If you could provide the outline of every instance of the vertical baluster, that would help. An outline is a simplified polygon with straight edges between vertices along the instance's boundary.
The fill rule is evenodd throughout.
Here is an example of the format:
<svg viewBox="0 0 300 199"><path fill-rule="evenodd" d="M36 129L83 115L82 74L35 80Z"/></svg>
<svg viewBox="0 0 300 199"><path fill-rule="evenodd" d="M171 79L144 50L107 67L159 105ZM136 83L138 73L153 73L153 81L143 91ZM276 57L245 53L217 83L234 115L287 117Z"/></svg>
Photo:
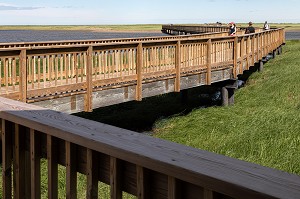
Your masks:
<svg viewBox="0 0 300 199"><path fill-rule="evenodd" d="M233 71L234 69L233 74L234 78L237 78L237 68L238 52L238 38L239 37L235 36L234 41L234 45L233 49L234 47L233 51L234 50L233 54L234 52L233 57Z"/></svg>
<svg viewBox="0 0 300 199"><path fill-rule="evenodd" d="M168 199L176 199L181 198L180 186L177 185L178 183L176 179L177 178L171 177L173 176L168 176Z"/></svg>
<svg viewBox="0 0 300 199"><path fill-rule="evenodd" d="M93 67L92 75L93 73L93 79L96 80L97 79L98 65L98 56L97 52L95 52L92 59L93 60L93 64L92 69Z"/></svg>
<svg viewBox="0 0 300 199"><path fill-rule="evenodd" d="M48 198L51 199L57 199L58 197L58 169L57 158L58 154L57 141L55 138L50 135L47 135L47 151L48 169Z"/></svg>
<svg viewBox="0 0 300 199"><path fill-rule="evenodd" d="M3 75L2 70L3 60L4 59L0 58L0 92L2 89L2 79L3 81L2 77L2 73Z"/></svg>
<svg viewBox="0 0 300 199"><path fill-rule="evenodd" d="M97 163L96 154L93 150L87 148L87 169L86 167L87 173L87 195L87 199L97 199L98 197L98 167Z"/></svg>
<svg viewBox="0 0 300 199"><path fill-rule="evenodd" d="M180 92L180 78L181 62L181 42L182 41L178 40L176 46L175 63L176 76L175 81L175 92Z"/></svg>
<svg viewBox="0 0 300 199"><path fill-rule="evenodd" d="M106 75L108 74L107 59L107 52L105 51L103 51L103 59L104 67L103 65L104 71L104 79L106 79Z"/></svg>
<svg viewBox="0 0 300 199"><path fill-rule="evenodd" d="M8 71L9 66L9 62L8 58L5 58L5 83L6 93L8 93L9 83L9 69Z"/></svg>
<svg viewBox="0 0 300 199"><path fill-rule="evenodd" d="M131 73L133 60L133 54L132 56L133 52L133 49L129 49L129 53L128 51L129 55L128 54L129 57L129 61L128 65L129 63L128 68L128 75L132 74Z"/></svg>
<svg viewBox="0 0 300 199"><path fill-rule="evenodd" d="M206 199L213 199L214 198L213 195L213 191L208 189L204 189L204 193L203 198Z"/></svg>
<svg viewBox="0 0 300 199"><path fill-rule="evenodd" d="M69 76L68 65L67 54L63 54L64 66L64 70L65 80L65 84L68 85L69 81Z"/></svg>
<svg viewBox="0 0 300 199"><path fill-rule="evenodd" d="M78 83L78 77L79 73L77 72L79 71L78 64L79 66L78 61L78 54L76 53L73 54L74 60L73 66L74 64L76 78L75 79L76 83Z"/></svg>
<svg viewBox="0 0 300 199"><path fill-rule="evenodd" d="M46 83L47 79L46 79L47 61L46 57L44 55L43 60L43 88L47 87L46 86Z"/></svg>
<svg viewBox="0 0 300 199"><path fill-rule="evenodd" d="M40 163L40 142L39 137L35 131L34 129L30 129L30 145L31 173L31 181L32 179L31 186L31 194L32 198L36 199L40 199L41 197L41 181L40 168L41 170Z"/></svg>
<svg viewBox="0 0 300 199"><path fill-rule="evenodd" d="M37 79L38 83L38 88L40 88L41 73L41 60L39 55L38 57L38 61L37 59L38 63L37 65L38 69L37 71L38 75Z"/></svg>
<svg viewBox="0 0 300 199"><path fill-rule="evenodd" d="M37 76L36 72L37 74L36 67L36 59L34 55L32 58L32 66L33 80L32 86L34 87L32 87L34 90L35 87L35 83L37 78L36 74Z"/></svg>
<svg viewBox="0 0 300 199"><path fill-rule="evenodd" d="M83 53L80 53L80 61L81 75L81 82L83 82L84 72L84 58Z"/></svg>
<svg viewBox="0 0 300 199"><path fill-rule="evenodd" d="M12 84L12 58L8 58L8 86L11 86Z"/></svg>
<svg viewBox="0 0 300 199"><path fill-rule="evenodd" d="M205 71L207 71L206 82L207 85L211 85L211 57L212 51L211 53L212 45L211 39L208 39L207 44L207 50L206 54L207 58L206 63L207 70Z"/></svg>
<svg viewBox="0 0 300 199"><path fill-rule="evenodd" d="M14 156L13 161L14 159L14 167L13 165L14 173L14 186L15 184L14 191L14 198L19 199L23 199L25 195L25 145L25 136L26 128L15 123L14 149Z"/></svg>
<svg viewBox="0 0 300 199"><path fill-rule="evenodd" d="M111 198L114 199L121 199L122 197L121 183L120 172L120 167L118 158L110 157L110 186L111 192L110 190Z"/></svg>
<svg viewBox="0 0 300 199"><path fill-rule="evenodd" d="M17 71L16 73L17 67L16 62L16 58L13 58L12 63L12 81L13 91L17 90L16 89L15 87L17 80Z"/></svg>
<svg viewBox="0 0 300 199"><path fill-rule="evenodd" d="M147 188L148 175L146 173L146 169L140 166L136 165L137 181L137 198L140 199L147 199L151 197L149 192L149 188L148 190Z"/></svg>
<svg viewBox="0 0 300 199"><path fill-rule="evenodd" d="M48 70L47 69L48 75L49 88L50 86L51 88L51 66L50 55L47 55L46 57L47 61L48 65L47 63L47 68Z"/></svg>
<svg viewBox="0 0 300 199"><path fill-rule="evenodd" d="M73 54L70 54L70 60L71 74L71 83L73 83L74 75L75 74L74 69L74 64L75 66L74 61L75 53L71 53Z"/></svg>
<svg viewBox="0 0 300 199"><path fill-rule="evenodd" d="M54 55L55 63L54 69L55 71L55 86L59 85L58 84L58 78L59 64L58 55Z"/></svg>
<svg viewBox="0 0 300 199"><path fill-rule="evenodd" d="M2 190L3 198L6 199L12 198L12 152L12 126L8 122L1 118L2 143Z"/></svg>
<svg viewBox="0 0 300 199"><path fill-rule="evenodd" d="M136 94L136 99L137 101L141 101L142 99L142 71L143 55L143 48L142 43L139 43L137 49L137 64L136 68L137 72L137 77Z"/></svg>
<svg viewBox="0 0 300 199"><path fill-rule="evenodd" d="M123 75L124 61L124 54L125 56L124 50L120 50L120 77L124 76Z"/></svg>
<svg viewBox="0 0 300 199"><path fill-rule="evenodd" d="M60 85L64 84L63 83L64 75L64 66L65 68L64 61L64 55L62 54L59 55L59 59L60 73Z"/></svg>
<svg viewBox="0 0 300 199"><path fill-rule="evenodd" d="M76 146L73 144L69 142L65 142L66 152L66 198L69 199L73 199L77 198L77 181L76 162Z"/></svg>

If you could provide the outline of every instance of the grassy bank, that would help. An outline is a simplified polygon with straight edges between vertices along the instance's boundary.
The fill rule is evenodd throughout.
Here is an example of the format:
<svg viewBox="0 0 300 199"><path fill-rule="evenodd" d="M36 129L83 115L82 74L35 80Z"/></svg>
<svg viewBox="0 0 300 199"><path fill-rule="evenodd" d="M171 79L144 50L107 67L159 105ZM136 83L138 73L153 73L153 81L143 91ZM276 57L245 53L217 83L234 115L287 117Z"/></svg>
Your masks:
<svg viewBox="0 0 300 199"><path fill-rule="evenodd" d="M254 73L247 82L247 86L237 91L235 97L236 102L234 106L226 107L215 107L204 109L196 109L186 116L179 116L166 120L162 120L156 123L155 136L186 145L214 152L228 156L293 173L300 175L300 127L299 123L300 119L300 57L299 53L300 47L300 41L288 41L283 54L265 64L265 68L263 72L259 73Z"/></svg>

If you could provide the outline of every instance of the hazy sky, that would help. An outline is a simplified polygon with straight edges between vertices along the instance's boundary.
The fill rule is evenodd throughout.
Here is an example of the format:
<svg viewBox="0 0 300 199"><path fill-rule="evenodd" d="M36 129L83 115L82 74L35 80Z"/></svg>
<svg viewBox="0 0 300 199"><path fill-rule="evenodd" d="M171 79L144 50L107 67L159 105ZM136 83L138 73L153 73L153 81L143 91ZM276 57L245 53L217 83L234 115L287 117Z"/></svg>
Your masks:
<svg viewBox="0 0 300 199"><path fill-rule="evenodd" d="M0 0L0 25L89 25L112 24L143 24L190 23L227 22L233 21L238 22L246 22L250 21L257 22L263 22L266 20L270 22L291 22L295 23L300 22L300 0L46 0Z"/></svg>

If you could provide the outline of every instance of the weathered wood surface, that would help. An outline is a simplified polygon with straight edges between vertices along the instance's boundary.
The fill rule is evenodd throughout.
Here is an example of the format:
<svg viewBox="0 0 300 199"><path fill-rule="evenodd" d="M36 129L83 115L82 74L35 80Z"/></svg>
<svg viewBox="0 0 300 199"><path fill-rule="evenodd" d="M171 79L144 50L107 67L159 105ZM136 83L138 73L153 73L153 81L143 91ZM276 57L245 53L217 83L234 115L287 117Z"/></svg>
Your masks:
<svg viewBox="0 0 300 199"><path fill-rule="evenodd" d="M50 161L49 166L53 174L57 175L56 166L50 166L57 161L52 159L50 154L54 152L52 146L43 143L55 143L59 150L58 162L67 167L67 195L76 197L76 189L73 185L75 172L79 172L89 175L88 193L93 194L95 178L101 181L111 185L111 198L120 198L120 191L125 191L142 198L146 195L151 198L224 198L223 194L229 197L251 199L270 198L295 199L300 198L300 177L292 174L246 162L205 151L189 147L126 130L54 111L0 97L0 117L2 121L2 133L3 183L6 191L4 196L10 196L10 191L12 179L10 175L12 152L16 143L12 142L15 132L12 124L17 124L22 126L30 132L24 136L31 141L23 144L30 144L31 154L31 177L31 195L40 194L37 189L40 183L38 174L39 170L38 158L45 157ZM56 186L52 184L51 192L56 195ZM56 183L55 178L49 183ZM94 174L97 176L89 176Z"/></svg>

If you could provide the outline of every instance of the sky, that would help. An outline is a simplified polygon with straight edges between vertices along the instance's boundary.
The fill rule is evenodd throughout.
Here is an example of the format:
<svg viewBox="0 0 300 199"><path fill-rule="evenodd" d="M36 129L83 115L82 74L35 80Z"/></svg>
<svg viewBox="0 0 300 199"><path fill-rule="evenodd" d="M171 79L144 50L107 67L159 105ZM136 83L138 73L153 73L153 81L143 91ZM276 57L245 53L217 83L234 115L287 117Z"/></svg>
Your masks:
<svg viewBox="0 0 300 199"><path fill-rule="evenodd" d="M270 23L300 23L300 0L201 0L46 0L0 0L0 25L98 25L121 24L174 24L205 23L220 22L227 23L233 21L237 23L246 22L250 21L260 23L267 21Z"/></svg>

